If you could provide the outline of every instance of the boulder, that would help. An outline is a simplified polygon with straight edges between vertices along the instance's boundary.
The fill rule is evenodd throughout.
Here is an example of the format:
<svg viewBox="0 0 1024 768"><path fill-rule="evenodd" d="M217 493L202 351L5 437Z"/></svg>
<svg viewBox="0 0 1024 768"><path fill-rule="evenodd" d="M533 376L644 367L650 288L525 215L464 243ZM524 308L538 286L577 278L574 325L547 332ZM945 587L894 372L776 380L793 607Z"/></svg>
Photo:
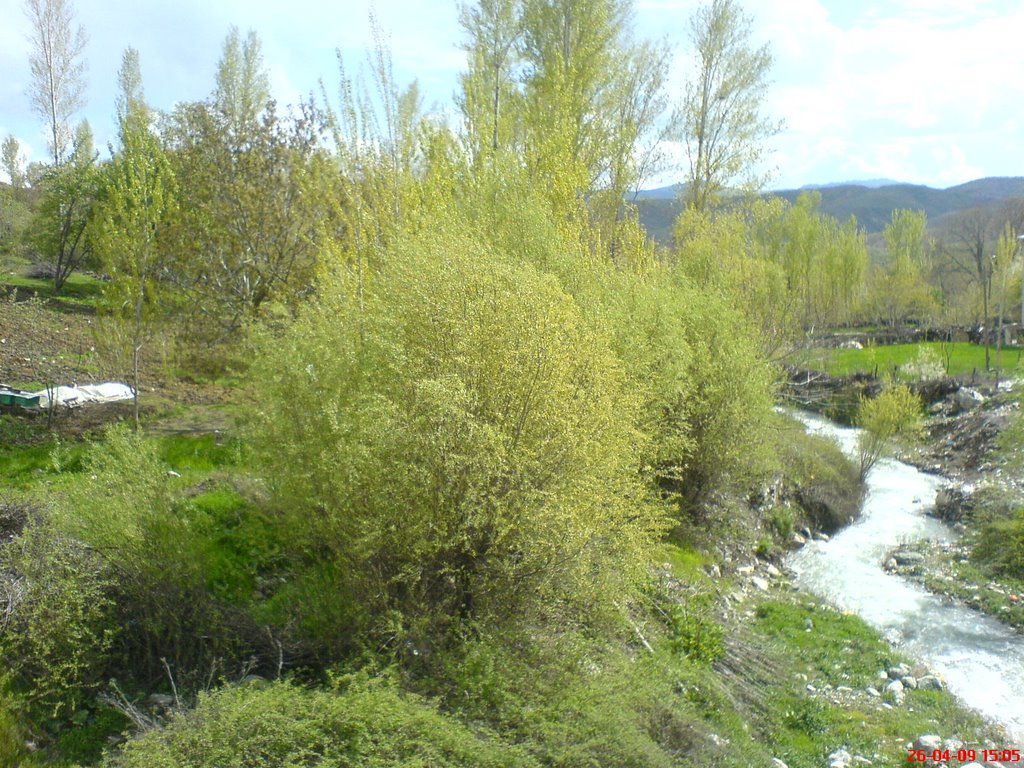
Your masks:
<svg viewBox="0 0 1024 768"><path fill-rule="evenodd" d="M970 511L971 506L966 492L962 487L954 486L947 486L940 489L936 494L932 515L949 524L953 524L961 521L966 513Z"/></svg>
<svg viewBox="0 0 1024 768"><path fill-rule="evenodd" d="M961 387L953 396L953 402L959 412L964 412L972 410L984 403L985 399L977 390L971 388Z"/></svg>
<svg viewBox="0 0 1024 768"><path fill-rule="evenodd" d="M926 675L918 679L918 688L924 690L942 691L944 688L943 683L935 675Z"/></svg>
<svg viewBox="0 0 1024 768"><path fill-rule="evenodd" d="M852 761L852 756L844 749L839 749L830 754L828 757L829 768L849 768Z"/></svg>
<svg viewBox="0 0 1024 768"><path fill-rule="evenodd" d="M769 587L768 581L760 577L751 577L751 582L753 586L762 591L768 591Z"/></svg>
<svg viewBox="0 0 1024 768"><path fill-rule="evenodd" d="M918 688L918 682L916 678L910 675L906 675L900 680L906 690L913 690Z"/></svg>
<svg viewBox="0 0 1024 768"><path fill-rule="evenodd" d="M914 750L922 750L928 753L942 749L942 740L940 736L933 734L919 736L913 743Z"/></svg>
<svg viewBox="0 0 1024 768"><path fill-rule="evenodd" d="M905 663L901 663L892 667L887 670L887 675L890 680L900 680L901 678L911 674L911 670Z"/></svg>
<svg viewBox="0 0 1024 768"><path fill-rule="evenodd" d="M919 552L911 550L899 550L892 555L898 565L902 566L919 564L925 559L923 554Z"/></svg>
<svg viewBox="0 0 1024 768"><path fill-rule="evenodd" d="M885 686L885 693L888 694L897 705L902 704L905 698L905 690L901 680L894 680Z"/></svg>

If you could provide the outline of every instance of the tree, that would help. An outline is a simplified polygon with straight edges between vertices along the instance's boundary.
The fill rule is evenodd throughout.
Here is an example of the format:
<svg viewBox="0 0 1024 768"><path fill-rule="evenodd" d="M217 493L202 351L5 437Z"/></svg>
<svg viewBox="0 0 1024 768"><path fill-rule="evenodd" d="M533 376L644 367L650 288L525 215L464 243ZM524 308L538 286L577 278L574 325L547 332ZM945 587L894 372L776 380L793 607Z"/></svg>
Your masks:
<svg viewBox="0 0 1024 768"><path fill-rule="evenodd" d="M893 440L899 436L913 437L920 433L922 422L921 414L922 406L921 399L903 384L885 390L873 399L861 399L856 422L862 430L858 440L858 457L860 477L863 483L871 469L892 445Z"/></svg>
<svg viewBox="0 0 1024 768"><path fill-rule="evenodd" d="M178 209L163 243L177 286L187 298L189 330L194 340L217 343L231 337L239 328L260 315L264 305L277 302L293 308L298 296L312 285L320 232L330 228L331 214L321 182L329 183L328 161L317 148L324 118L308 106L299 116L281 116L272 102L257 121L245 128L247 139L243 148L234 146L235 129L212 105L200 103L181 106L172 118L169 134L172 150L170 160L177 176L190 182L180 187Z"/></svg>
<svg viewBox="0 0 1024 768"><path fill-rule="evenodd" d="M152 337L159 314L164 269L159 244L166 222L175 205L176 181L167 158L143 113L130 110L120 126L120 149L108 168L102 196L92 229L95 245L111 278L106 290L107 308L118 338L123 340L131 360L131 372L136 430L139 423L140 362L144 346Z"/></svg>
<svg viewBox="0 0 1024 768"><path fill-rule="evenodd" d="M764 142L778 132L780 126L762 115L772 57L767 46L751 48L751 19L734 0L712 0L691 18L691 38L696 48L698 71L696 79L688 84L684 98L675 115L678 134L686 145L689 167L685 196L687 204L701 210L711 205L731 183L741 180L754 187L760 186L763 180L757 178L755 167L764 154Z"/></svg>
<svg viewBox="0 0 1024 768"><path fill-rule="evenodd" d="M138 49L129 46L123 53L121 67L118 73L118 94L116 102L116 112L119 125L123 125L130 119L135 119L148 120L149 110L145 100Z"/></svg>
<svg viewBox="0 0 1024 768"><path fill-rule="evenodd" d="M48 142L54 166L60 165L71 140L70 117L84 105L85 75L86 64L82 56L88 39L82 26L74 27L74 8L71 0L26 0L26 13L31 24L29 39L32 49L29 60L31 72L29 95L33 109L47 124L49 136Z"/></svg>
<svg viewBox="0 0 1024 768"><path fill-rule="evenodd" d="M240 145L257 121L270 99L269 79L263 65L262 48L258 35L251 29L243 43L237 27L232 26L223 44L222 55L217 65L216 86L213 97L213 105L226 121L232 139L236 146Z"/></svg>
<svg viewBox="0 0 1024 768"><path fill-rule="evenodd" d="M981 322L985 347L986 370L990 369L991 365L987 334L991 324L991 305L994 271L990 248L993 225L992 211L982 208L974 208L958 212L950 221L943 233L942 250L957 269L968 276L978 289L982 305Z"/></svg>
<svg viewBox="0 0 1024 768"><path fill-rule="evenodd" d="M8 174L11 186L14 190L19 190L25 185L25 173L23 167L23 159L19 142L13 135L8 135L4 141L0 150L3 170Z"/></svg>
<svg viewBox="0 0 1024 768"><path fill-rule="evenodd" d="M895 209L883 233L890 262L885 268L877 267L873 273L867 302L877 318L895 327L908 320L925 320L937 309L938 305L928 280L931 270L931 256L934 246L927 232L927 219L925 212Z"/></svg>
<svg viewBox="0 0 1024 768"><path fill-rule="evenodd" d="M69 159L61 165L48 168L41 183L43 194L28 240L30 246L51 266L55 292L60 292L68 277L90 258L92 250L88 227L99 188L99 175L91 130L87 122L82 122L77 129L72 152Z"/></svg>
<svg viewBox="0 0 1024 768"><path fill-rule="evenodd" d="M481 0L475 5L462 5L459 10L459 21L468 37L464 47L470 58L469 70L460 76L461 92L457 99L465 121L472 156L476 159L495 154L499 149L512 150L518 137L517 112L521 111L517 103L520 96L515 78L523 32L522 7L520 0Z"/></svg>

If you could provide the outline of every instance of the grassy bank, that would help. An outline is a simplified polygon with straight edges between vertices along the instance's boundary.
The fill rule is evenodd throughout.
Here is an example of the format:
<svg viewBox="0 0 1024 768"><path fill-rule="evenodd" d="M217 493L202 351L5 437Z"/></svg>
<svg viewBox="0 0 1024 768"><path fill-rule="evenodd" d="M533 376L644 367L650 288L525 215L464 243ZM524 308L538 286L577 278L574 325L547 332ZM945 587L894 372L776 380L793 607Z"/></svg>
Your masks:
<svg viewBox="0 0 1024 768"><path fill-rule="evenodd" d="M919 379L922 370L935 371L938 375L961 376L986 373L986 347L965 342L920 342L922 343L869 346L859 349L831 348L810 350L801 360L801 364L839 376L862 372L884 377L892 376L898 380L911 381ZM999 355L993 345L989 350L990 363L994 367L1001 363L1001 369L1006 374L1024 372L1024 348L1004 347Z"/></svg>

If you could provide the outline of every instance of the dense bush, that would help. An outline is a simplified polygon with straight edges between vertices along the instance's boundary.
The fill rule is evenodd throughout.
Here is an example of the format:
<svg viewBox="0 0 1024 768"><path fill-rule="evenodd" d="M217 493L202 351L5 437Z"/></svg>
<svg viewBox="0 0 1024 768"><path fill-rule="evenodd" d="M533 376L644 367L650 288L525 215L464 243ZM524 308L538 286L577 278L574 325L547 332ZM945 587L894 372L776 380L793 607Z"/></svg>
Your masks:
<svg viewBox="0 0 1024 768"><path fill-rule="evenodd" d="M0 550L0 653L5 667L26 692L29 703L41 707L50 717L69 714L81 702L84 695L101 683L115 633L113 615L111 574L97 555L81 543L44 524L36 524Z"/></svg>
<svg viewBox="0 0 1024 768"><path fill-rule="evenodd" d="M862 430L858 443L858 456L861 480L865 478L870 470L890 447L893 440L899 436L913 437L921 431L923 406L920 397L903 384L884 389L877 397L862 400L858 411L857 424Z"/></svg>
<svg viewBox="0 0 1024 768"><path fill-rule="evenodd" d="M989 568L994 575L1019 579L1024 579L1024 509L1020 509L1005 516L994 517L984 522L978 530L976 545L972 553L973 559Z"/></svg>
<svg viewBox="0 0 1024 768"><path fill-rule="evenodd" d="M246 582L249 563L236 563L242 574L229 573L232 563L220 541L231 532L222 524L211 524L206 510L184 498L180 487L158 456L159 444L117 427L107 432L105 442L89 453L84 474L57 503L52 525L86 546L100 560L111 581L111 626L120 628L112 652L117 656L118 675L129 673L146 682L166 678L165 660L182 685L194 684L209 675L220 662L247 658L253 649L247 638L260 634L252 630L243 610L222 600L237 595L237 584Z"/></svg>
<svg viewBox="0 0 1024 768"><path fill-rule="evenodd" d="M627 599L632 583L644 577L647 548L660 529L660 518L647 501L639 473L641 435L636 431L637 405L608 340L589 326L577 305L553 277L496 258L476 240L447 225L398 242L381 271L368 275L346 268L325 281L320 298L282 338L269 342L257 379L258 415L251 436L267 477L271 479L296 551L311 565L286 588L303 600L285 599L319 641L336 644L367 631L399 652L419 654L456 622L468 619L506 620L539 615L595 619L615 599Z"/></svg>
<svg viewBox="0 0 1024 768"><path fill-rule="evenodd" d="M506 745L484 729L472 728L438 712L428 701L399 692L392 684L360 678L341 681L337 690L309 690L287 683L227 687L201 697L195 710L176 716L163 730L152 731L128 743L122 753L105 761L107 768L245 768L317 766L321 768L390 768L394 766L442 768L534 766L538 765L518 749Z"/></svg>
<svg viewBox="0 0 1024 768"><path fill-rule="evenodd" d="M864 489L857 465L850 460L835 441L819 435L808 434L801 423L781 418L778 423L781 465L785 468L787 478L794 486L794 497L806 520L813 528L831 532L849 523L859 514ZM786 522L775 525L776 531L783 539L788 540L793 528L793 521L791 514L773 512L773 521L780 514Z"/></svg>

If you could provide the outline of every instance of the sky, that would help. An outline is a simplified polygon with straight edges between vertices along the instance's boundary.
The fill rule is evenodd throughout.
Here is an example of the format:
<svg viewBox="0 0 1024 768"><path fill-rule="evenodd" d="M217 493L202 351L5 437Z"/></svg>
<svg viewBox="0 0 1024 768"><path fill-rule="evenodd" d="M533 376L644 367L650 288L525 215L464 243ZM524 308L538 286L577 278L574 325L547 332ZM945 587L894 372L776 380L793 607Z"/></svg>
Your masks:
<svg viewBox="0 0 1024 768"><path fill-rule="evenodd" d="M831 182L883 178L943 188L986 176L1024 176L1024 1L1008 0L747 0L742 4L752 19L752 41L769 46L774 58L765 112L785 125L769 143L770 187L779 189ZM76 0L76 17L89 34L87 105L79 116L88 118L101 148L113 137L116 72L125 46L138 48L147 100L157 109L169 109L177 102L204 99L211 91L222 42L231 24L259 34L274 96L281 104L296 103L323 82L329 95L337 92L337 48L351 70L361 64L371 43L370 6L391 48L396 76L400 84L418 79L429 109L452 113L458 73L465 65L455 0L434 2L400 0ZM28 23L21 0L0 0L0 138L12 133L24 146L29 160L47 157L43 123L31 111L28 98ZM667 38L675 53L670 79L671 98L678 99L695 69L688 22L701 0L635 0L634 29L637 38ZM651 178L646 187L680 181L682 169Z"/></svg>

